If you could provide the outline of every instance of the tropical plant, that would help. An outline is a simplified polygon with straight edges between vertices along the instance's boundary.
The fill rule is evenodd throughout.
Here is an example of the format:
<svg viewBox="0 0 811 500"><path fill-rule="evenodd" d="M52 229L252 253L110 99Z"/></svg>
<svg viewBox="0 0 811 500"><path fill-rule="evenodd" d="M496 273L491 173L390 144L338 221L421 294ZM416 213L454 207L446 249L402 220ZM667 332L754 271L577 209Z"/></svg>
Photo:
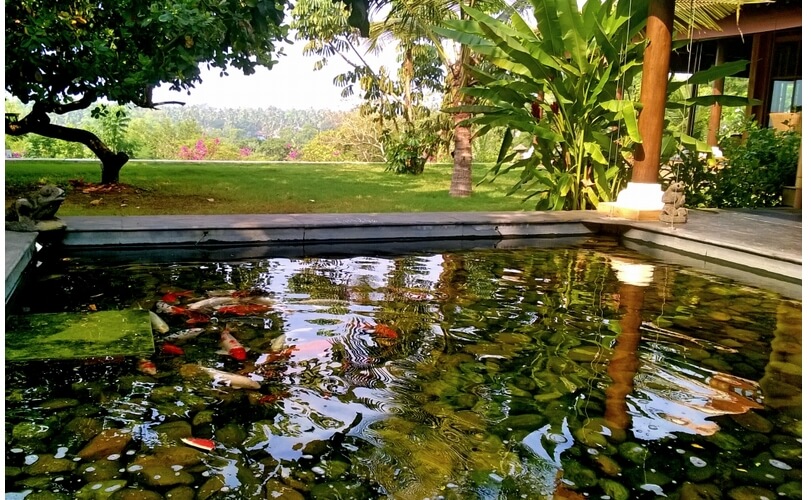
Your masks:
<svg viewBox="0 0 811 500"><path fill-rule="evenodd" d="M487 127L508 126L499 158L491 173L495 176L518 170L520 175L510 194L523 190L529 191L526 199L537 198L536 207L543 210L596 208L599 202L613 200L627 182L633 147L641 141L636 118L639 106L634 97L634 83L641 71L645 38L630 36L641 31L646 21L646 13L630 0L587 0L579 10L574 0L532 0L535 28L531 27L516 11L510 18L511 24L496 20L476 9L466 9L472 20L448 23L449 28L436 31L468 44L472 50L484 56L497 69L472 71L479 84L463 91L478 98L485 104L451 108L476 114L470 121ZM735 61L693 74L687 80L670 82L667 95L676 96L685 85L699 85L740 71L747 62ZM746 98L713 95L670 99L668 107L683 109L720 103L725 106L742 106L751 104ZM672 128L669 133L683 146L708 153L710 146ZM524 132L532 141L522 145L529 153L512 150L513 130Z"/></svg>
<svg viewBox="0 0 811 500"><path fill-rule="evenodd" d="M632 9L629 0L587 0L580 11L573 0L532 0L536 28L532 28L517 11L510 18L510 24L495 19L473 8L464 9L472 20L452 22L437 31L469 46L471 50L487 58L495 69L489 71L469 69L478 81L477 85L463 89L463 93L480 99L483 104L448 109L476 114L470 121L487 127L508 126L498 162L491 172L494 176L520 170L520 177L509 194L529 188L528 198L537 198L536 208L545 210L592 208L615 195L622 183L633 143L639 141L635 104L627 95L627 89L641 68L643 41L630 39L629 34L640 32L646 18ZM518 151L511 151L515 130L532 139L525 146L531 153L519 157Z"/></svg>
<svg viewBox="0 0 811 500"><path fill-rule="evenodd" d="M125 152L114 152L93 132L52 123L49 113L61 114L88 107L101 98L124 105L129 104L149 108L161 104L152 101L152 89L164 82L177 91L189 90L201 81L199 64L204 63L226 72L231 67L250 75L256 66L272 67L275 63L276 42L285 38L286 29L282 24L286 0L225 0L214 2L107 0L21 0L7 3L5 11L5 89L24 103L33 103L31 111L19 120L6 119L6 134L17 136L31 133L84 144L102 161L101 183L118 182L120 170L129 158Z"/></svg>

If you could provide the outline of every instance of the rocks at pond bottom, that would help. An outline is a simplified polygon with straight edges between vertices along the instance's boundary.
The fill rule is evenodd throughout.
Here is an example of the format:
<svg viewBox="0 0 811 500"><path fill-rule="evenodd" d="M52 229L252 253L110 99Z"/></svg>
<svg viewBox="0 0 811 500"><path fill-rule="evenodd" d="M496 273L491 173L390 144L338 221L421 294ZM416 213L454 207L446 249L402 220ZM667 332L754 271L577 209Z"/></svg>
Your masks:
<svg viewBox="0 0 811 500"><path fill-rule="evenodd" d="M81 450L76 454L81 458L87 460L96 460L121 453L132 439L132 432L128 429L105 429L97 435Z"/></svg>

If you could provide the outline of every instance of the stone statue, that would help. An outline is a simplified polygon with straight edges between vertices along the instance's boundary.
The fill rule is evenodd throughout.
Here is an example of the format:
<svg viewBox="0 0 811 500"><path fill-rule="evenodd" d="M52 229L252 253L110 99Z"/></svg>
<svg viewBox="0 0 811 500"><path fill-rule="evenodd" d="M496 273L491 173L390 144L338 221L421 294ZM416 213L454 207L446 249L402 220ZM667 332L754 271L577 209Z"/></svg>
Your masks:
<svg viewBox="0 0 811 500"><path fill-rule="evenodd" d="M659 217L660 221L671 223L686 223L688 210L684 207L685 201L684 188L685 186L683 182L674 182L668 186L662 197L662 201L664 204L662 212Z"/></svg>
<svg viewBox="0 0 811 500"><path fill-rule="evenodd" d="M47 231L65 228L65 224L54 216L66 197L65 191L54 185L46 185L26 198L19 198L13 202L6 212L6 230L30 232Z"/></svg>

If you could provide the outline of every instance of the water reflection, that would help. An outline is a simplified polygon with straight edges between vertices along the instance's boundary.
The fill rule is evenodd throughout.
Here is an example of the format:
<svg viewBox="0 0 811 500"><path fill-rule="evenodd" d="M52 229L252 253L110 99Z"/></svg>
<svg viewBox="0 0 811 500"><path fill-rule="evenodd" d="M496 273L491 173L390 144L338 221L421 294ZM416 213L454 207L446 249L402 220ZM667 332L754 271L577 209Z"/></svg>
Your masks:
<svg viewBox="0 0 811 500"><path fill-rule="evenodd" d="M24 304L31 312L109 310L151 306L171 292L192 292L172 296L178 308L236 290L239 306L262 302L273 307L241 317L227 300L199 312L208 316L203 333L179 342L183 355L155 352L156 375L139 373L131 360L108 360L100 364L45 362L7 365L7 441L15 451L7 451L7 492L52 490L70 496L90 495L95 484L163 495L187 493L203 498L290 497L340 498L491 498L586 497L639 498L661 494L688 498L778 489L791 499L800 481L800 306L778 295L695 274L597 241L590 246L552 250L472 251L393 257L278 259L213 264L137 265L111 268L78 261L42 269L47 288L71 293L31 297ZM248 350L245 361L218 352L224 328ZM259 387L222 384L206 370L248 378ZM192 436L216 442L210 454L191 449L178 440ZM168 337L187 327L188 314L167 315ZM153 478L174 466L183 480Z"/></svg>

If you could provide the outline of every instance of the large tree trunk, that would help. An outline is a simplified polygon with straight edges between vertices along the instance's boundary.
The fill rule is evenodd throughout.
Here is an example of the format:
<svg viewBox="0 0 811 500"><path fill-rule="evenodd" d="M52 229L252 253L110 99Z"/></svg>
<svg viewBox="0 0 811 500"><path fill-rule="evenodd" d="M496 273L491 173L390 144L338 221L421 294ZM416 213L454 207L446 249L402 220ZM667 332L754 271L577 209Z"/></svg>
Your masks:
<svg viewBox="0 0 811 500"><path fill-rule="evenodd" d="M470 113L455 113L453 118L454 122L454 148L453 157L454 161L449 195L453 197L469 197L472 192L472 162L471 129L469 125L460 125L460 122L469 118Z"/></svg>
<svg viewBox="0 0 811 500"><path fill-rule="evenodd" d="M6 117L6 135L19 136L29 133L33 133L47 137L84 144L101 160L101 184L118 183L120 171L129 158L127 154L122 152L116 153L109 149L100 138L90 131L62 126L50 123L50 119L46 112L36 108L24 118L18 121L11 121Z"/></svg>

